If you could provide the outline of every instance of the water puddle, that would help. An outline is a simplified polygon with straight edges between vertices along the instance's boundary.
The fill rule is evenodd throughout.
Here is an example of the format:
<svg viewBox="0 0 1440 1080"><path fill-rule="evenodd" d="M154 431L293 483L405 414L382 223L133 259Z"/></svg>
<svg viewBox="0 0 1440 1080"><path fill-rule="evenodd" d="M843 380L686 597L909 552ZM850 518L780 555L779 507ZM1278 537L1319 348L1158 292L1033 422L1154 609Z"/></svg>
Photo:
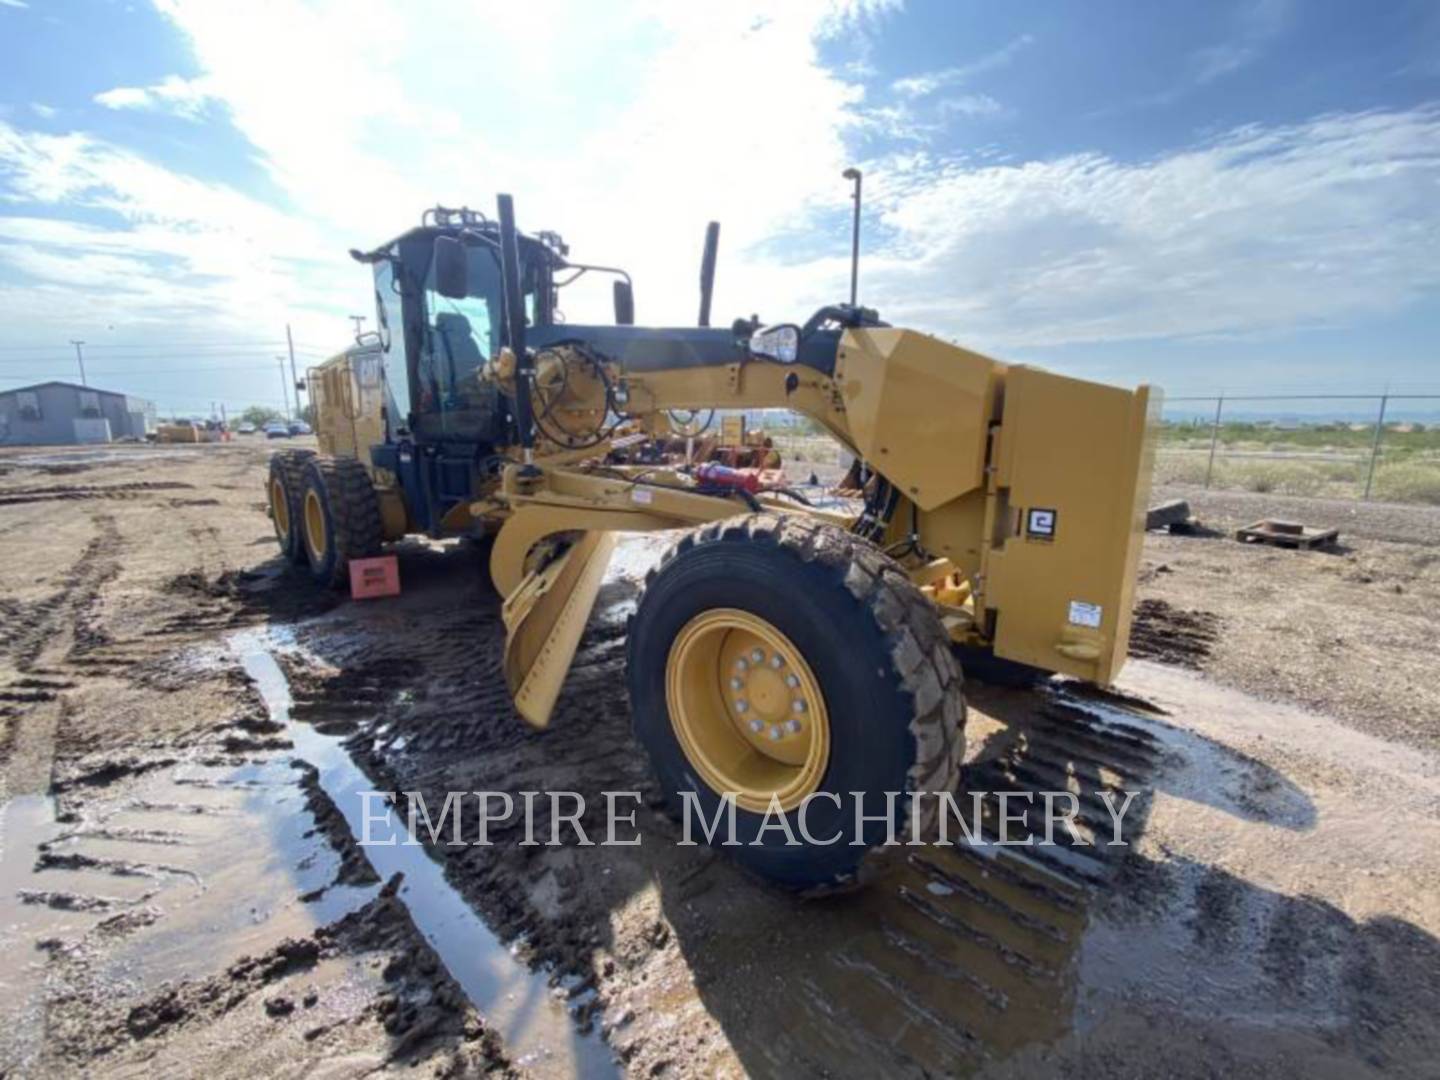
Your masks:
<svg viewBox="0 0 1440 1080"><path fill-rule="evenodd" d="M141 458L153 458L158 455L193 454L201 452L202 447L167 446L163 448L135 445L124 445L76 451L58 451L50 453L32 453L16 455L8 460L17 465L35 467L63 466L73 464L120 462Z"/></svg>
<svg viewBox="0 0 1440 1080"><path fill-rule="evenodd" d="M89 919L84 915L25 903L21 894L33 884L32 872L39 846L57 832L53 803L47 795L24 795L13 798L0 809L0 1009L8 1020L0 1040L0 1058L18 1066L33 1059L43 1036L43 1003L39 991L44 979L45 954L36 948L36 942Z"/></svg>
<svg viewBox="0 0 1440 1080"><path fill-rule="evenodd" d="M408 844L404 823L377 797L366 802L361 793L374 791L374 783L351 761L341 741L291 719L291 691L272 649L286 643L263 631L243 633L232 639L232 646L263 699L273 721L284 725L296 758L318 769L320 785L341 813L358 843L362 835L371 840L361 850L382 881L402 872L405 880L399 894L416 926L489 1025L498 1032L510 1057L523 1069L544 1076L604 1077L616 1075L610 1050L597 1034L581 1034L565 1007L552 994L547 974L530 970L507 949L450 883L422 846Z"/></svg>

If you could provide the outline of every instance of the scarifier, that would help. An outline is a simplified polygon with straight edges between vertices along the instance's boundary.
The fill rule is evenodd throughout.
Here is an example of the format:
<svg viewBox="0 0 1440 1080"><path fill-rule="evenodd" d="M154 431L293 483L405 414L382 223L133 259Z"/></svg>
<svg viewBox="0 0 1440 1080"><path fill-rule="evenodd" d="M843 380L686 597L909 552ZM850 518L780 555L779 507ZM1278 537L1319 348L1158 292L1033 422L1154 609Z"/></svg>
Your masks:
<svg viewBox="0 0 1440 1080"><path fill-rule="evenodd" d="M764 876L795 888L826 887L857 880L869 846L926 823L936 800L895 799L884 822L885 792L953 790L964 749L965 704L959 655L1109 684L1125 659L1160 395L1147 386L1127 391L1003 362L889 323L854 301L821 308L801 324L709 326L718 226L708 230L697 327L637 327L631 281L623 271L575 262L558 234L517 230L511 197L499 195L497 221L469 209L427 210L421 226L354 258L373 267L378 331L308 373L321 453L287 450L273 456L267 491L280 548L325 586L343 583L347 564L405 536L493 535L489 565L508 629L503 668L520 717L539 728L548 723L619 532L677 531L645 586L627 636L627 678L636 733L677 811L688 798L709 823L733 798L738 846L724 848ZM861 460L872 480L857 514L819 511L782 492L754 491L712 470L603 464L617 425L665 434L676 417L708 409L788 409L811 418ZM580 275L612 275L615 325L564 324L556 302ZM853 792L866 794L863 844L821 842L853 824ZM766 817L780 812L796 828L803 809L807 839L792 847Z"/></svg>

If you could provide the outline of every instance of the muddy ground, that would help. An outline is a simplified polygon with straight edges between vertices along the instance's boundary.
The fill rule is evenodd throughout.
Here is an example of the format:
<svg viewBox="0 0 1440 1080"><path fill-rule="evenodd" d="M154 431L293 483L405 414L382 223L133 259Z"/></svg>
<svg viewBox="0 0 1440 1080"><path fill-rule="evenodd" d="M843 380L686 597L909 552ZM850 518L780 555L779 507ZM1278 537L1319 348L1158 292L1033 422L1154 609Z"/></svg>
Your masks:
<svg viewBox="0 0 1440 1080"><path fill-rule="evenodd" d="M852 895L805 901L764 887L706 848L676 846L677 828L655 812L644 756L630 738L622 672L624 622L646 551L629 548L605 588L551 728L532 734L512 716L499 671L502 624L480 550L463 545L401 547L402 598L361 605L312 592L276 558L261 495L264 445L0 453L0 795L5 805L0 853L0 1075L320 1074L761 1075L1429 1076L1440 1051L1440 711L1434 680L1440 624L1440 513L1185 492L1200 517L1221 532L1265 515L1341 526L1341 549L1307 554L1244 547L1222 537L1150 537L1142 569L1135 652L1118 694L1099 698L1062 683L1022 690L971 684L970 752L961 793L1079 787L1085 833L1107 828L1098 792L1138 791L1122 848L903 847L886 853L869 888ZM573 790L588 796L587 832L603 835L603 791L641 791L635 847L521 846L519 818L491 827L492 846L357 847L361 787L406 792ZM994 798L984 798L986 833L996 830Z"/></svg>

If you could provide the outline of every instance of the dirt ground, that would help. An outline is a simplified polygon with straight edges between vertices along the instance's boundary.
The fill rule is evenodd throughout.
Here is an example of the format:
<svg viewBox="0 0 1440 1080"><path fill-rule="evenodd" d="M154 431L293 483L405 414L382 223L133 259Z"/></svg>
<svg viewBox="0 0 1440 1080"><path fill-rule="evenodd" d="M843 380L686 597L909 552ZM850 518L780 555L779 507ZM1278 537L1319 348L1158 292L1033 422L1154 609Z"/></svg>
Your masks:
<svg viewBox="0 0 1440 1080"><path fill-rule="evenodd" d="M314 593L277 559L261 496L265 445L0 453L0 1009L0 1075L347 1075L421 1070L430 1075L759 1075L1433 1076L1440 1045L1440 715L1433 678L1440 635L1440 511L1179 491L1218 532L1266 515L1340 526L1339 551L1300 553L1244 547L1224 537L1151 536L1144 554L1134 658L1112 696L1057 682L1025 690L971 683L970 750L960 793L1078 788L1086 834L1107 828L1098 794L1138 791L1122 848L899 847L886 852L869 887L851 895L805 901L762 885L707 848L676 846L677 827L656 812L645 757L630 737L622 670L625 620L648 549L630 545L613 567L550 729L531 733L512 714L499 669L503 628L480 548L409 543L400 548L403 597L361 605ZM519 846L519 818L491 827L493 846L359 847L355 840L364 787L391 792L574 790L587 796L586 831L603 835L603 791L639 790L638 847ZM983 798L987 836L996 832L994 797Z"/></svg>

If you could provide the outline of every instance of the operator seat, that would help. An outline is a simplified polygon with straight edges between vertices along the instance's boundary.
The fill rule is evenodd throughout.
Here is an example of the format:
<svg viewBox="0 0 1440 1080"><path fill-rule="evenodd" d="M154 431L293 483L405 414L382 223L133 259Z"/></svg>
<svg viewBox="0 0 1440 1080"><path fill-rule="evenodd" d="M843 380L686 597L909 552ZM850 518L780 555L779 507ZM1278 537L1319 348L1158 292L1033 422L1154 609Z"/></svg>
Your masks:
<svg viewBox="0 0 1440 1080"><path fill-rule="evenodd" d="M474 338L469 319L462 314L443 311L435 316L435 328L438 341L437 355L443 374L442 379L449 394L455 394L463 387L468 388L485 360Z"/></svg>

